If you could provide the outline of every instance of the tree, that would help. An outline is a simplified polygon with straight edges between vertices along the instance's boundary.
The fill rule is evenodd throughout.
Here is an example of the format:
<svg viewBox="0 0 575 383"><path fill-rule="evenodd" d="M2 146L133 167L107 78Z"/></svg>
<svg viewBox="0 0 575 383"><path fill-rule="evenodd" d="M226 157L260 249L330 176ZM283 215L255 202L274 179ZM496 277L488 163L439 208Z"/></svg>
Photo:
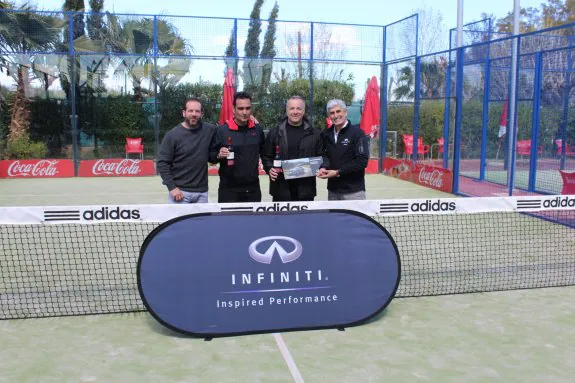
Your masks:
<svg viewBox="0 0 575 383"><path fill-rule="evenodd" d="M425 55L447 49L449 48L445 38L446 32L445 26L443 20L443 16L440 10L427 6L425 6L414 10L413 9L412 14L418 14L419 33L418 34L418 55ZM403 31L402 41L404 46L409 46L413 44L414 37L414 31L406 27Z"/></svg>
<svg viewBox="0 0 575 383"><path fill-rule="evenodd" d="M101 35L104 28L104 24L102 14L104 0L91 0L89 1L91 13L87 17L87 25L88 35L91 40L101 40Z"/></svg>
<svg viewBox="0 0 575 383"><path fill-rule="evenodd" d="M563 1L559 0L548 0L548 4L542 4L542 15L541 19L542 27L547 28L573 22L575 21L575 0L567 0ZM557 32L567 36L573 36L575 32L573 27L559 30Z"/></svg>
<svg viewBox="0 0 575 383"><path fill-rule="evenodd" d="M279 7L276 1L268 19L268 24L264 39L264 44L259 57L265 60L262 66L262 80L261 85L262 89L266 89L269 85L271 77L273 59L276 55L275 47L276 33L276 23L279 11Z"/></svg>
<svg viewBox="0 0 575 383"><path fill-rule="evenodd" d="M520 10L520 16L519 27L520 33L524 33L534 31L541 28L541 23L540 10L533 7L523 8L523 6ZM513 26L514 14L510 11L506 16L498 20L497 21L495 27L497 32L509 34L513 34Z"/></svg>
<svg viewBox="0 0 575 383"><path fill-rule="evenodd" d="M248 90L259 83L260 76L257 57L259 56L260 48L259 38L261 31L261 26L260 13L264 0L256 0L250 16L250 25L248 30L248 34L245 45L245 60L243 70L244 88Z"/></svg>
<svg viewBox="0 0 575 383"><path fill-rule="evenodd" d="M65 0L62 10L69 13L65 16L64 35L64 50L69 50L70 40L70 24L69 22L70 14L72 14L72 45L77 40L85 36L84 7L84 0ZM61 72L60 80L63 89L70 104L74 103L78 104L78 100L80 93L79 81L80 65L79 58L70 54L67 57L67 71ZM72 87L74 87L76 97L72 97ZM74 79L72 77L75 72Z"/></svg>
<svg viewBox="0 0 575 383"><path fill-rule="evenodd" d="M150 69L153 65L152 59L154 52L154 33L157 33L157 53L163 55L178 55L183 56L188 55L194 50L186 40L181 37L175 25L164 19L157 18L155 26L153 18L145 17L141 19L133 19L122 22L114 15L108 15L108 27L104 36L105 42L116 55L111 58L116 61L116 71L124 71L132 80L135 100L142 100L146 92L141 86L143 79L150 75ZM158 78L153 77L153 81L179 81L188 71L192 61L170 58L164 68L165 72L159 71Z"/></svg>
<svg viewBox="0 0 575 383"><path fill-rule="evenodd" d="M407 99L413 99L415 94L414 91L414 80L415 74L412 66L408 65L403 67L399 69L399 73L398 77L396 81L396 88L392 91L396 101L401 101Z"/></svg>
<svg viewBox="0 0 575 383"><path fill-rule="evenodd" d="M9 128L7 152L10 157L42 156L45 151L45 145L31 143L29 139L30 113L30 102L26 95L26 87L28 83L33 55L28 52L53 50L58 41L61 28L60 20L55 16L34 12L30 5L24 4L17 9L21 12L0 12L0 49L3 53L1 61L7 68L17 68L12 73L16 78L17 88L11 112L11 118ZM14 5L10 3L2 3L3 7L10 8Z"/></svg>
<svg viewBox="0 0 575 383"><path fill-rule="evenodd" d="M235 47L236 43L235 38L235 30L236 29L232 28L228 44L224 53L224 56L228 58L224 60L226 64L226 70L229 68L235 68L237 65L237 60L235 52Z"/></svg>
<svg viewBox="0 0 575 383"><path fill-rule="evenodd" d="M332 61L341 60L345 57L347 48L345 38L338 33L334 33L334 29L330 25L318 23L314 25L313 39L314 51L313 78L334 81L347 81L349 76L346 77L344 70L340 63L335 63ZM310 77L312 69L312 64L303 64L301 59L310 58L311 36L309 28L304 30L294 31L298 33L287 36L287 48L290 56L298 61L293 63L293 72L297 74L297 78L306 77Z"/></svg>

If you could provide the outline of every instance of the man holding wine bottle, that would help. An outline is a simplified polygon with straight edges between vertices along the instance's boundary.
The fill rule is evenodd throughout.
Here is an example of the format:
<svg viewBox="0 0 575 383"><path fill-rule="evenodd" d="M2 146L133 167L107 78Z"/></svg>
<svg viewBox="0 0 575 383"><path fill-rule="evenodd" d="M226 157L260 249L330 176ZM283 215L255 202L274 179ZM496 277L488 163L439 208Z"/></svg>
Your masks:
<svg viewBox="0 0 575 383"><path fill-rule="evenodd" d="M239 92L234 96L233 105L233 117L217 128L219 142L221 147L218 154L220 182L218 192L218 203L239 202L261 202L261 192L259 180L259 164L260 154L263 148L265 140L265 135L262 128L252 117L251 96L245 92Z"/></svg>
<svg viewBox="0 0 575 383"><path fill-rule="evenodd" d="M292 179L286 180L281 167L281 161L303 158L322 156L323 150L322 146L321 133L317 128L312 127L305 117L305 100L298 96L294 96L287 100L286 109L286 117L274 128L268 133L262 155L262 161L264 169L270 178L270 186L269 190L274 202L289 201L313 201L316 195L316 180L315 176Z"/></svg>

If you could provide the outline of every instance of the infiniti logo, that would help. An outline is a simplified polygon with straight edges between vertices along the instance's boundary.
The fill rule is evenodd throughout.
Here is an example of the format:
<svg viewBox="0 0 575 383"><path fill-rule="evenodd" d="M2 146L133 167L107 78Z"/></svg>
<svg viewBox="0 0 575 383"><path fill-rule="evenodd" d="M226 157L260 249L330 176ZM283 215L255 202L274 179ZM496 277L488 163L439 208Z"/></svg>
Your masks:
<svg viewBox="0 0 575 383"><path fill-rule="evenodd" d="M251 243L248 250L251 258L260 263L270 264L274 254L276 251L284 264L295 260L301 256L303 248L301 243L293 238L282 236L267 236L259 239ZM278 242L287 242L293 245L294 249L288 253ZM270 243L264 253L258 251L258 245L263 243Z"/></svg>

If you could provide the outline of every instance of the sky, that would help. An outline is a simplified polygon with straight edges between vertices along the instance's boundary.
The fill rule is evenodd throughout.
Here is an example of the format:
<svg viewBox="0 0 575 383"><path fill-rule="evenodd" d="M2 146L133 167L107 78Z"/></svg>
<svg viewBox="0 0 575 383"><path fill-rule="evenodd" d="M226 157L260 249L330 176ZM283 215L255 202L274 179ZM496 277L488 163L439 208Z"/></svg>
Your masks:
<svg viewBox="0 0 575 383"><path fill-rule="evenodd" d="M277 0L279 7L279 20L294 21L378 25L386 25L412 15L419 8L431 9L435 13L440 12L443 20L442 27L432 32L440 36L441 46L432 52L447 49L449 44L449 29L457 26L457 0L355 0ZM214 17L248 19L255 0L227 0L187 1L189 5L183 6L184 1L130 0L104 0L104 10L114 13ZM192 40L195 54L206 55L221 55L228 43L231 21L201 20L193 24L186 19L173 19L183 36ZM345 51L338 59L346 60L381 61L381 48L376 47L371 42L381 38L378 28L363 28L340 26L330 27L331 39ZM480 20L482 13L491 14L498 18L503 17L513 9L513 0L464 0L464 23ZM190 82L202 80L218 83L223 81L225 66L222 60L195 60L192 69L181 81ZM354 74L355 98L361 98L369 78L374 75L379 77L379 67L375 65L347 65L346 72ZM302 24L283 23L284 29L280 27L277 33L276 50L280 51L276 57L294 57L289 48L278 48L278 46L288 47L290 43L285 36L294 34L293 29L302 28ZM41 10L60 10L65 0L33 0L27 1ZM275 0L265 0L261 13L261 19L267 19ZM524 7L538 7L542 0L522 0L520 4ZM283 65L287 71L294 70L294 64L274 64L274 72L278 71ZM337 69L326 65L317 69L327 72ZM238 48L243 51L245 40L238 39ZM116 87L120 87L126 81L115 79ZM83 0L87 7L90 0ZM16 0L20 5L24 0ZM319 33L315 32L314 41Z"/></svg>
<svg viewBox="0 0 575 383"><path fill-rule="evenodd" d="M288 20L362 24L385 25L401 19L412 14L414 10L425 6L441 11L447 29L456 27L457 17L457 0L430 0L426 1L418 0L356 0L355 2L347 0L277 0L280 8L279 15L280 20ZM171 0L162 1L152 0L104 0L105 10L121 13L156 14L198 16L241 18L248 18L255 0L228 0L188 1L189 6L182 7L183 2ZM514 0L464 0L463 14L465 23L479 20L481 13L493 14L497 17L503 17L513 9ZM64 0L33 0L38 8L48 10L60 10ZM267 18L275 0L266 0L262 8L262 18ZM521 7L538 7L544 0L521 0ZM89 0L83 0L88 7Z"/></svg>

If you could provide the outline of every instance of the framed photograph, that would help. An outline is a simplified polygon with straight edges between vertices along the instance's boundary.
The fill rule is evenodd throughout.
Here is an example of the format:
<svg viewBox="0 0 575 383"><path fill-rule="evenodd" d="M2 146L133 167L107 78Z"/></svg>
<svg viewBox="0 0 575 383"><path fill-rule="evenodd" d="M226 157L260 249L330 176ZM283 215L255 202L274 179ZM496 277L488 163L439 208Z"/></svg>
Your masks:
<svg viewBox="0 0 575 383"><path fill-rule="evenodd" d="M322 162L322 157L312 157L308 158L302 158L290 160L282 160L282 167L285 179L293 179L309 177L314 177Z"/></svg>

